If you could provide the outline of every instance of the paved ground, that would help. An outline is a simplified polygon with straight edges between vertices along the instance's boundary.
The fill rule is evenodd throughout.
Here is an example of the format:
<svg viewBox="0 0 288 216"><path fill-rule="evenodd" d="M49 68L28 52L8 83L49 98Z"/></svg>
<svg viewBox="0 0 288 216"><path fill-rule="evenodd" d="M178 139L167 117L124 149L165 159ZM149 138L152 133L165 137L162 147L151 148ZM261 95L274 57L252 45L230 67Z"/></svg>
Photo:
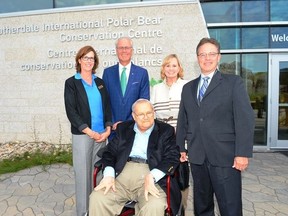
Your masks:
<svg viewBox="0 0 288 216"><path fill-rule="evenodd" d="M7 216L75 216L75 206L74 185L73 170L70 165L57 164L45 167L41 166L11 174L0 175L0 216ZM244 216L288 216L288 157L281 153L266 152L264 153L254 153L254 157L250 161L249 169L243 173L243 200ZM192 198L192 190L190 191L188 207L186 213L187 216L193 216Z"/></svg>

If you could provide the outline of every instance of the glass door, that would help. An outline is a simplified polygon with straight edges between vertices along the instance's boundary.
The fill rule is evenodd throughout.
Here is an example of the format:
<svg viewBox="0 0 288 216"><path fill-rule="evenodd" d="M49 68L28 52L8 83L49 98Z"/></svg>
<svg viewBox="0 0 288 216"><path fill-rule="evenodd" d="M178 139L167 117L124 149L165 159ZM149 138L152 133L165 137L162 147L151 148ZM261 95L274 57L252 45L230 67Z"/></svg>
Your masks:
<svg viewBox="0 0 288 216"><path fill-rule="evenodd" d="M270 135L269 143L271 149L275 148L280 149L288 149L288 54L270 54L271 65L269 74L271 82L270 85L271 89L270 94L271 107L268 106L268 113L270 113L271 119L270 118L271 123L269 128L270 130Z"/></svg>

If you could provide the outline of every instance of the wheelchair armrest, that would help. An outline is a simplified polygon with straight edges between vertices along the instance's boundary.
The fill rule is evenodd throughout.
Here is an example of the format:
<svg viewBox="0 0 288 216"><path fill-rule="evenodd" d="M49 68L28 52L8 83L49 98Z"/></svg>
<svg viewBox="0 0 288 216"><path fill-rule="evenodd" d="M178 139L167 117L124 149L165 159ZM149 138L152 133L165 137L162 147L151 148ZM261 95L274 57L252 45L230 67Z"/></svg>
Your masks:
<svg viewBox="0 0 288 216"><path fill-rule="evenodd" d="M166 180L167 194L167 202L166 215L172 215L171 204L171 195L170 191L171 183L171 175L168 175Z"/></svg>
<svg viewBox="0 0 288 216"><path fill-rule="evenodd" d="M95 188L97 184L96 179L97 175L103 168L103 166L102 159L101 159L94 164L93 181L93 187Z"/></svg>
<svg viewBox="0 0 288 216"><path fill-rule="evenodd" d="M165 215L170 216L172 215L171 202L171 178L173 178L177 176L178 174L178 168L180 167L177 167L174 171L169 173L167 176L166 180L167 194L167 207L165 211Z"/></svg>

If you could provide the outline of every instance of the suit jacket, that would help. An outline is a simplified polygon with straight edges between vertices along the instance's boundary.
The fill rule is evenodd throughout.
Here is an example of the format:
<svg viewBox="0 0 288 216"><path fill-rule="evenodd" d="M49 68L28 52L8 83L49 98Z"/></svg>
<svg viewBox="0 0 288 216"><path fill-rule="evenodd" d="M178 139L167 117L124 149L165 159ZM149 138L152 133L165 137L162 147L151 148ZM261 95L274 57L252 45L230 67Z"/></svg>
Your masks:
<svg viewBox="0 0 288 216"><path fill-rule="evenodd" d="M77 79L73 76L66 80L65 85L64 93L65 107L67 116L71 124L71 130L72 134L83 134L82 130L87 127L91 127L91 114L89 106L88 99L85 89L82 83L81 79ZM102 111L104 116L103 121L104 127L112 126L112 117L109 98L108 93L105 87L103 80L97 77L94 80L100 93L102 101Z"/></svg>
<svg viewBox="0 0 288 216"><path fill-rule="evenodd" d="M150 171L155 168L160 170L166 174L163 178L158 181L158 183L163 190L167 193L166 181L167 175L173 174L175 170L178 166L180 157L179 148L176 144L174 128L168 124L155 120L155 124L154 128L151 133L147 149L147 159ZM116 131L116 135L108 144L106 149L103 153L102 158L104 168L107 166L111 166L115 169L116 177L120 174L126 164L132 148L135 136L134 126L135 122L131 120L122 123L118 125ZM181 198L181 193L176 178L172 176L171 181L171 208L174 213L177 212L180 206Z"/></svg>
<svg viewBox="0 0 288 216"><path fill-rule="evenodd" d="M184 142L187 140L189 159L190 162L196 164L202 164L206 158L212 165L226 167L232 167L235 156L251 157L253 148L254 124L254 113L251 106L249 98L246 91L241 77L234 75L223 74L218 71L216 71L208 87L202 100L199 105L197 98L197 90L200 77L187 83L183 88L178 119L176 140L178 145L180 145L180 153L185 151Z"/></svg>
<svg viewBox="0 0 288 216"><path fill-rule="evenodd" d="M132 119L131 112L132 112L131 108L133 103L140 98L150 99L150 94L149 79L147 70L141 67L137 66L132 63L129 77L124 97L122 94L120 81L119 74L119 63L115 65L105 69L103 75L103 79L106 85L110 98L112 111L112 115L113 123L120 121L123 121Z"/></svg>

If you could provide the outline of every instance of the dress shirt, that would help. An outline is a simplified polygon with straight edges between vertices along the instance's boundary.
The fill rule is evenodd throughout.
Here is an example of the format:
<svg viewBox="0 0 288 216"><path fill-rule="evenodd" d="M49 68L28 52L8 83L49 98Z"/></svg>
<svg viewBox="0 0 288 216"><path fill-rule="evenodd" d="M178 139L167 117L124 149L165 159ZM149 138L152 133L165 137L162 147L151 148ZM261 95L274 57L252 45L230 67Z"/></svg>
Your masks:
<svg viewBox="0 0 288 216"><path fill-rule="evenodd" d="M75 75L75 79L79 79L81 80L86 93L88 99L91 116L91 129L99 133L104 133L105 129L103 121L104 115L102 109L102 100L101 95L94 80L96 77L93 73L92 76L92 85L88 84L84 79L82 79L81 73L76 73Z"/></svg>
<svg viewBox="0 0 288 216"><path fill-rule="evenodd" d="M121 75L124 67L126 68L126 72L125 70L126 73L127 81L128 84L129 74L130 76L131 65L131 61L128 65L124 66L119 63L119 80L121 80Z"/></svg>
<svg viewBox="0 0 288 216"><path fill-rule="evenodd" d="M198 92L197 97L198 99L199 97L199 91L204 81L203 78L208 77L209 77L208 81L208 85L207 88L208 88L210 83L212 79L214 74L215 74L215 70L214 72L209 74L210 75L204 75L201 73L200 81L199 82L197 92Z"/></svg>

